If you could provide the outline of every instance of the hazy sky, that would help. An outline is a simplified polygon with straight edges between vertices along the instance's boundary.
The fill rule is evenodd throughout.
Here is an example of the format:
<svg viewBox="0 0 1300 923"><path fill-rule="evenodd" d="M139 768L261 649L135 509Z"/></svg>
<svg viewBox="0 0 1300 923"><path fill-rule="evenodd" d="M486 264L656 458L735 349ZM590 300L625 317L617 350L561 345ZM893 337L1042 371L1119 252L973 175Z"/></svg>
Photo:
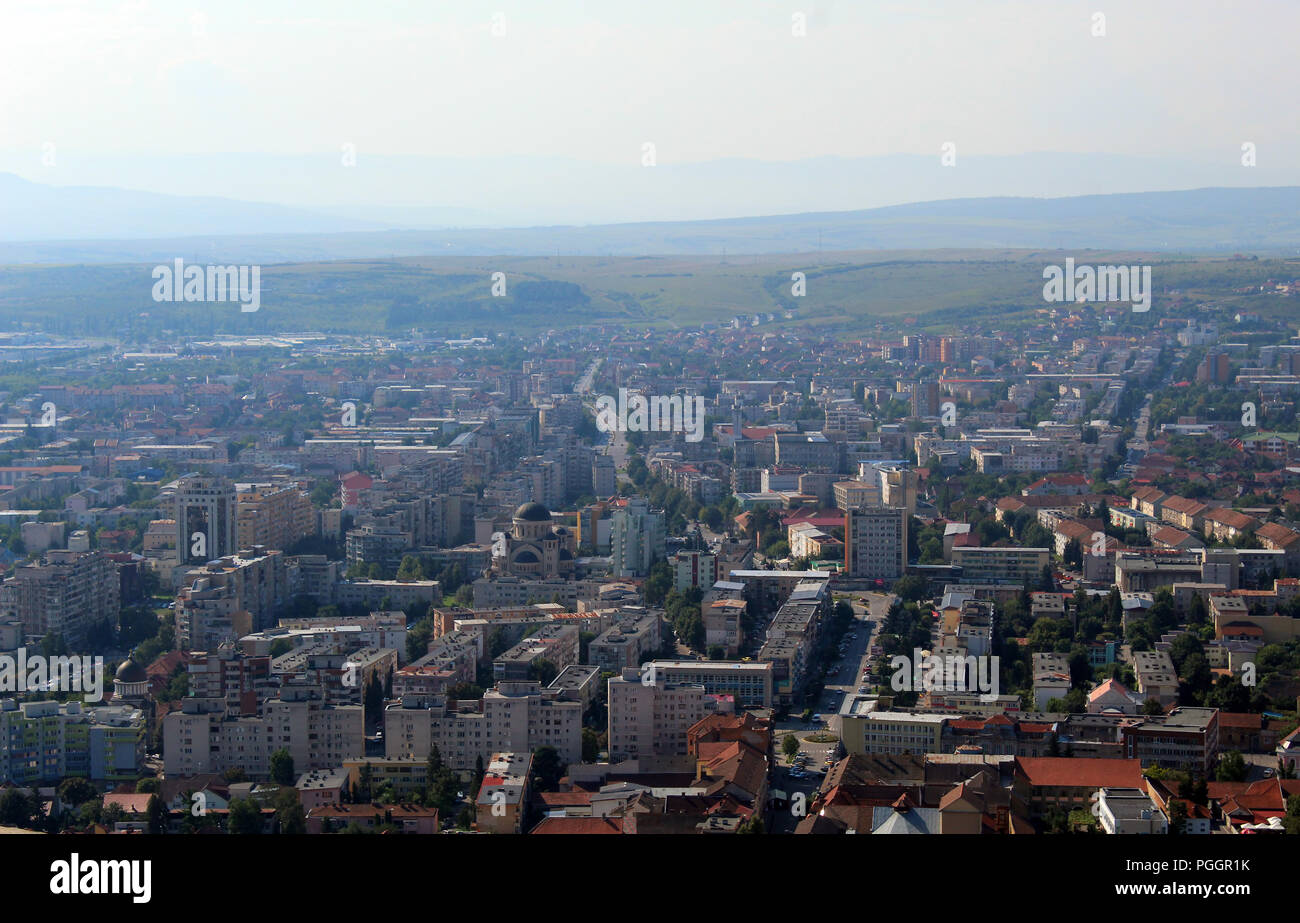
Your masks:
<svg viewBox="0 0 1300 923"><path fill-rule="evenodd" d="M1292 0L1222 3L1205 0L1030 0L1026 2L861 2L730 0L402 2L391 0L84 2L4 0L0 7L0 149L6 165L34 161L22 174L33 180L44 143L72 155L242 152L297 153L337 151L348 142L364 153L443 155L548 155L611 163L638 163L646 140L655 143L660 164L734 157L785 160L825 155L934 154L949 140L965 155L1036 151L1108 152L1235 162L1243 140L1256 142L1260 164L1299 163L1300 5ZM806 15L807 37L791 35L795 13ZM1094 12L1105 13L1105 37L1093 37ZM504 35L492 34L496 14L503 16Z"/></svg>

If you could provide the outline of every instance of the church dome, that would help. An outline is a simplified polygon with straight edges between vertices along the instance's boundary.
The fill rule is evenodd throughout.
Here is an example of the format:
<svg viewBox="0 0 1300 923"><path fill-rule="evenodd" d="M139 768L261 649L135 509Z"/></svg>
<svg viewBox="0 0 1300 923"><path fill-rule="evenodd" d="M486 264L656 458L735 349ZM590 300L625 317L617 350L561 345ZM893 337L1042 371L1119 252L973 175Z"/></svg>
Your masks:
<svg viewBox="0 0 1300 923"><path fill-rule="evenodd" d="M148 676L145 670L132 659L128 658L117 669L115 675L115 681L124 684L148 683Z"/></svg>
<svg viewBox="0 0 1300 923"><path fill-rule="evenodd" d="M515 512L513 517L516 521L539 522L550 522L552 513L543 505L535 501L521 505Z"/></svg>
<svg viewBox="0 0 1300 923"><path fill-rule="evenodd" d="M515 557L515 563L520 564L535 564L539 563L539 560L533 552L528 550L523 550Z"/></svg>

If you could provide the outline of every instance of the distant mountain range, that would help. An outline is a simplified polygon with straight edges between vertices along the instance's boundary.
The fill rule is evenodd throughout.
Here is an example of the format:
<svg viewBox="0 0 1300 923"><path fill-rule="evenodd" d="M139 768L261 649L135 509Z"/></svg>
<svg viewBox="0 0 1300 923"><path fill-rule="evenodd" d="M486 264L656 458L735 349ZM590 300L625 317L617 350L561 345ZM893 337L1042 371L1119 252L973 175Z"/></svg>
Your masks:
<svg viewBox="0 0 1300 923"><path fill-rule="evenodd" d="M1229 187L1052 198L1000 197L946 199L852 211L834 211L705 220L523 227L454 226L471 215L463 209L337 207L313 209L212 197L185 197L104 187L52 187L0 173L0 263L157 263L179 257L207 262L270 263L428 255L464 256L519 255L708 255L951 248L1040 248L1223 252L1246 251L1284 255L1300 254L1300 186Z"/></svg>

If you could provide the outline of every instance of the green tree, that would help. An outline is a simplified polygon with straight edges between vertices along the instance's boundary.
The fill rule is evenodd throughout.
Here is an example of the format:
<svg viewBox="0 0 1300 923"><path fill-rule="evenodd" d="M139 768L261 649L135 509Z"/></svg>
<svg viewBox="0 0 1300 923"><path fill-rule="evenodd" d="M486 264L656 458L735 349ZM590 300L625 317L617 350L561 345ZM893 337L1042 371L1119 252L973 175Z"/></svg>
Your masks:
<svg viewBox="0 0 1300 923"><path fill-rule="evenodd" d="M293 788L281 788L274 800L276 826L279 833L291 835L300 835L306 833L306 817L297 793Z"/></svg>
<svg viewBox="0 0 1300 923"><path fill-rule="evenodd" d="M33 798L18 788L10 788L0 795L0 825L7 826L30 828L33 824L38 808Z"/></svg>
<svg viewBox="0 0 1300 923"><path fill-rule="evenodd" d="M584 727L581 732L582 758L583 763L596 763L599 757L600 749L600 735L592 728Z"/></svg>
<svg viewBox="0 0 1300 923"><path fill-rule="evenodd" d="M155 793L151 795L147 803L146 812L146 829L148 833L156 835L165 834L167 827L167 813L164 809L159 795Z"/></svg>
<svg viewBox="0 0 1300 923"><path fill-rule="evenodd" d="M532 679L536 681L544 688L550 684L558 674L558 670L553 662L545 658L540 658L529 665L529 672Z"/></svg>
<svg viewBox="0 0 1300 923"><path fill-rule="evenodd" d="M784 737L782 745L782 750L788 761L792 761L799 751L800 747L799 740L795 734L791 733Z"/></svg>
<svg viewBox="0 0 1300 923"><path fill-rule="evenodd" d="M421 581L425 579L425 574L420 558L414 555L404 555L396 574L396 580L415 581Z"/></svg>
<svg viewBox="0 0 1300 923"><path fill-rule="evenodd" d="M651 567L645 583L645 597L648 604L652 606L658 606L662 604L672 588L673 580L672 569L665 559L655 562Z"/></svg>
<svg viewBox="0 0 1300 923"><path fill-rule="evenodd" d="M433 633L434 623L431 617L425 617L416 622L408 631L406 640L408 660L416 660L428 653L428 645Z"/></svg>
<svg viewBox="0 0 1300 923"><path fill-rule="evenodd" d="M262 833L263 827L263 821L259 805L251 799L236 799L230 803L228 817L228 833L234 835L257 835Z"/></svg>
<svg viewBox="0 0 1300 923"><path fill-rule="evenodd" d="M559 780L563 777L566 766L561 762L558 752L553 747L544 746L535 750L533 754L533 773L534 783L538 791L549 792L557 791Z"/></svg>
<svg viewBox="0 0 1300 923"><path fill-rule="evenodd" d="M282 786L293 786L296 780L294 769L294 763L291 753L286 749L282 748L273 752L270 758L270 772L272 780Z"/></svg>
<svg viewBox="0 0 1300 923"><path fill-rule="evenodd" d="M1185 832L1188 815L1185 803L1181 800L1172 800L1170 806L1170 810L1169 814L1170 818L1169 829L1170 834L1179 835Z"/></svg>
<svg viewBox="0 0 1300 923"><path fill-rule="evenodd" d="M69 805L75 807L93 799L99 798L99 790L87 780L82 778L71 777L63 780L59 785L57 789L60 800Z"/></svg>
<svg viewBox="0 0 1300 923"><path fill-rule="evenodd" d="M1243 756L1239 751L1233 750L1223 755L1216 770L1216 780L1222 782L1241 782L1247 780L1248 768Z"/></svg>

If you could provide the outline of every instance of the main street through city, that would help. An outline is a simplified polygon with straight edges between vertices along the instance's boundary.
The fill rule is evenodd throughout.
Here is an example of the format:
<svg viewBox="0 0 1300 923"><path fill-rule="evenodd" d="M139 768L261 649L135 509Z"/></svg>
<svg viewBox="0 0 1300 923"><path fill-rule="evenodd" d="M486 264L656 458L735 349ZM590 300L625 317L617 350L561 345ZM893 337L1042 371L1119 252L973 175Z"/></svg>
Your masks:
<svg viewBox="0 0 1300 923"><path fill-rule="evenodd" d="M827 761L836 755L839 747L839 719L837 713L846 696L856 694L869 667L871 646L878 630L895 598L893 594L862 591L836 595L847 597L854 609L854 620L845 635L842 648L835 651L833 660L827 664L823 692L813 708L814 719L805 723L800 714L776 723L774 744L778 765L774 772L773 788L786 796L780 807L771 813L772 832L792 832L802 816L800 809L810 805L825 776ZM792 765L786 760L782 747L785 737L793 733L800 741L800 754L806 757L804 774L791 776ZM823 736L835 739L814 741L807 738Z"/></svg>

